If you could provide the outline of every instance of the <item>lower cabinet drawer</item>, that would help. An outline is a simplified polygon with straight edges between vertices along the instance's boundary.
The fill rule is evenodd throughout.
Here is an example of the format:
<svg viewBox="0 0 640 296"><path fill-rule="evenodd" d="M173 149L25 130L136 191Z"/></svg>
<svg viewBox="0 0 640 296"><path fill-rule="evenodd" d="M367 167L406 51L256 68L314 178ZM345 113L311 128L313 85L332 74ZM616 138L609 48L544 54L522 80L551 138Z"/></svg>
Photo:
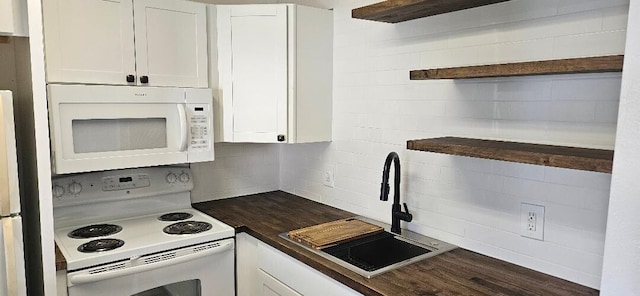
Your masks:
<svg viewBox="0 0 640 296"><path fill-rule="evenodd" d="M258 275L260 290L260 294L258 295L265 296L302 296L302 295L276 279L261 269L258 269Z"/></svg>
<svg viewBox="0 0 640 296"><path fill-rule="evenodd" d="M361 295L361 294L299 261L272 247L260 242L258 245L258 268L286 286L299 294L290 294L293 295L317 296L338 295L342 296L353 295Z"/></svg>

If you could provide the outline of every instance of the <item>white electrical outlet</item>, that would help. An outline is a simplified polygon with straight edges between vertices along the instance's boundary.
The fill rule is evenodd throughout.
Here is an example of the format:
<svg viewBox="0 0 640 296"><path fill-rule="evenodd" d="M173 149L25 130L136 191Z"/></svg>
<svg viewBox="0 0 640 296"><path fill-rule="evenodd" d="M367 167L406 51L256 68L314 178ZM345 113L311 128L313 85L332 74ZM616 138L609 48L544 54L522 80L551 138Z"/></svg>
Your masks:
<svg viewBox="0 0 640 296"><path fill-rule="evenodd" d="M532 238L540 240L544 240L544 213L545 209L544 206L537 205L526 203L521 203L521 230L520 232L521 236Z"/></svg>
<svg viewBox="0 0 640 296"><path fill-rule="evenodd" d="M326 168L325 166L323 177L323 183L325 186L332 187L332 188L335 187L335 167L333 166L327 166Z"/></svg>

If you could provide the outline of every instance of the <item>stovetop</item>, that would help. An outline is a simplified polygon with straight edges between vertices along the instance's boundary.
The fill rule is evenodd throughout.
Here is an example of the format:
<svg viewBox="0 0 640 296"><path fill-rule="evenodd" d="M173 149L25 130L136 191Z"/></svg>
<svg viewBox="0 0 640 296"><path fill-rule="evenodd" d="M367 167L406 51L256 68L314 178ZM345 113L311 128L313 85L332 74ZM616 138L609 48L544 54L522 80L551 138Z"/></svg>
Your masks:
<svg viewBox="0 0 640 296"><path fill-rule="evenodd" d="M189 169L185 167L154 167L112 171L96 172L58 177L53 180L54 203L55 241L67 262L67 269L71 271L118 261L132 259L145 255L232 237L235 233L233 228L191 207L190 194L193 184ZM112 235L91 227L88 231L90 237L86 238L70 237L70 233L77 229L100 224L115 224ZM163 232L166 227L180 222L188 222L186 226L199 226L201 233L185 234L182 227L170 226L169 230L182 234L171 234ZM98 252L84 252L77 249L82 245L100 239L108 239L108 242L91 243L86 249L101 249L112 244L121 245L114 249ZM169 221L161 221L160 216L165 216ZM187 213L183 215L175 213Z"/></svg>
<svg viewBox="0 0 640 296"><path fill-rule="evenodd" d="M105 221L100 222L122 226L122 230L114 234L110 235L87 238L73 238L67 235L75 229L88 225L78 225L55 230L55 240L66 259L68 268L71 271L91 266L128 259L143 255L226 238L233 237L235 231L231 227L192 208L178 210L193 215L193 217L183 221L199 221L211 224L211 229L196 234L168 234L163 231L165 227L178 222L176 221L161 221L157 218L164 213L159 213L138 217ZM93 253L85 253L78 250L79 246L94 240L104 238L121 240L125 242L121 247L111 250Z"/></svg>

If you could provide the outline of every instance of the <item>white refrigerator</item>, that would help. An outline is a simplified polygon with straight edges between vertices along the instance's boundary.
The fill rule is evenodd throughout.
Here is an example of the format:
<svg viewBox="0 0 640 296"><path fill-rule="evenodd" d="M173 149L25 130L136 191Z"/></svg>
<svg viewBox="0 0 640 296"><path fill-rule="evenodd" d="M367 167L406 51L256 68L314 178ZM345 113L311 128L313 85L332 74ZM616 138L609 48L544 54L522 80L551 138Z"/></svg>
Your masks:
<svg viewBox="0 0 640 296"><path fill-rule="evenodd" d="M1 224L0 231L0 295L14 295L19 296L26 295L26 284L24 260L24 249L22 231L22 221L20 205L19 185L16 152L15 130L12 93L8 91L0 91L0 220Z"/></svg>

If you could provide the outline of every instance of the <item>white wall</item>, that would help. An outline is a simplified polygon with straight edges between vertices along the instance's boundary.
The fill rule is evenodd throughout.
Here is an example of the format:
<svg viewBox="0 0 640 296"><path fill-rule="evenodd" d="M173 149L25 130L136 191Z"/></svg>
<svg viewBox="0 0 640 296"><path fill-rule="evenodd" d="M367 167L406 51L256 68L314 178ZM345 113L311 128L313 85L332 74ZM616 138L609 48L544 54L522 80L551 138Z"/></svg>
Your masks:
<svg viewBox="0 0 640 296"><path fill-rule="evenodd" d="M605 174L444 155L405 150L406 140L451 135L604 148L614 147L621 74L593 74L472 80L408 81L408 72L412 69L624 53L628 0L518 0L396 24L388 24L352 19L350 9L380 1L374 0L335 1L334 19L334 142L326 143L282 146L280 158L281 189L286 191L383 221L390 221L390 202L378 202L382 165L389 151L398 151L402 161L402 195L414 215L414 221L408 224L409 229L453 243L472 250L596 288L600 285L611 174ZM544 242L519 236L520 202L544 205L546 209ZM322 176L324 168L335 168L335 188L322 186Z"/></svg>
<svg viewBox="0 0 640 296"><path fill-rule="evenodd" d="M640 289L640 282L638 275L640 268L640 234L638 212L640 208L640 188L638 184L638 177L640 173L640 159L637 154L640 147L640 123L638 119L640 112L640 59L640 2L632 1L629 13L629 38L627 39L625 60L617 135L617 139L613 173L604 258L604 263L601 295L636 295Z"/></svg>

